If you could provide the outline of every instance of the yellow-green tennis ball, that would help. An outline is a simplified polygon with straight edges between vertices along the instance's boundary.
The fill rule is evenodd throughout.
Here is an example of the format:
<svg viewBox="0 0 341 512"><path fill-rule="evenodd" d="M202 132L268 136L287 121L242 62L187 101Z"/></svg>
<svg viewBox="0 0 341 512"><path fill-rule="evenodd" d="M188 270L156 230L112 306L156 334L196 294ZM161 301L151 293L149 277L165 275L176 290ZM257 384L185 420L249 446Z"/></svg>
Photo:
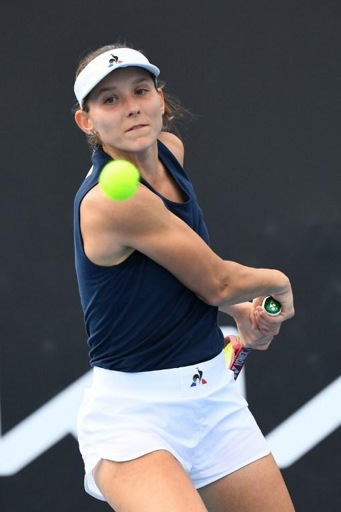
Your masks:
<svg viewBox="0 0 341 512"><path fill-rule="evenodd" d="M99 178L99 184L104 194L109 198L116 201L126 200L133 196L137 190L140 176L137 167L130 162L123 160L113 160L106 164L101 171Z"/></svg>

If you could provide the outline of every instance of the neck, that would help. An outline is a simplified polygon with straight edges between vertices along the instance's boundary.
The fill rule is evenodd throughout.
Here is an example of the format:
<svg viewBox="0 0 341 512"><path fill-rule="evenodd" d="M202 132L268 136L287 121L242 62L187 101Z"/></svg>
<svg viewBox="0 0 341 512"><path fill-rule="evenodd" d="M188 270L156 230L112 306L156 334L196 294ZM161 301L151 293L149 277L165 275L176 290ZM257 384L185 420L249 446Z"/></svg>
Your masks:
<svg viewBox="0 0 341 512"><path fill-rule="evenodd" d="M116 160L120 159L129 161L135 165L139 170L142 177L152 184L153 182L157 181L160 170L160 166L163 167L158 157L158 147L156 142L153 146L143 150L134 152L120 151L104 144L102 150L112 158Z"/></svg>

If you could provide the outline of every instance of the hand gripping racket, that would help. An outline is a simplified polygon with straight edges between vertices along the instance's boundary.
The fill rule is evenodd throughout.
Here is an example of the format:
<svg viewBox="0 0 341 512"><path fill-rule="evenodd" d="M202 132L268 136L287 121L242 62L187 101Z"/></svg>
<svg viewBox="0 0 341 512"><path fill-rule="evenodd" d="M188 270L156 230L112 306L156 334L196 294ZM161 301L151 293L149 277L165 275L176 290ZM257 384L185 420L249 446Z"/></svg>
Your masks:
<svg viewBox="0 0 341 512"><path fill-rule="evenodd" d="M224 340L224 350L226 363L227 367L233 371L234 375L234 379L236 380L238 376L244 365L246 359L249 354L253 349L244 347L240 342L240 337L233 335L227 335ZM281 306L279 302L273 299L270 295L263 300L262 307L270 316L276 316L280 314L281 310Z"/></svg>

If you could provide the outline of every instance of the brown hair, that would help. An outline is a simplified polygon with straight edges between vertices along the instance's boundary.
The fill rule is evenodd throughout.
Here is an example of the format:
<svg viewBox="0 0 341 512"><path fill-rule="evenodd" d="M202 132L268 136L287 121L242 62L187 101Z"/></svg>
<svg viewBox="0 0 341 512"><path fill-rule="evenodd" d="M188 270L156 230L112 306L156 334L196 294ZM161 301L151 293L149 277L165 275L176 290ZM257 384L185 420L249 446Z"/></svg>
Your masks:
<svg viewBox="0 0 341 512"><path fill-rule="evenodd" d="M165 105L165 111L163 117L163 130L173 132L179 135L176 125L175 126L176 121L181 120L190 115L189 111L181 105L180 101L174 96L167 93L163 90ZM77 68L75 78L77 78L81 71L95 58L99 55L107 51L122 48L129 48L133 49L133 47L124 43L117 43L115 44L103 46L95 50L88 53L81 59ZM89 145L93 148L102 145L98 135L94 134L89 134L87 138ZM165 85L165 82L160 81L157 77L153 76L156 89L164 89ZM83 101L83 109L85 112L89 111L88 101L89 95ZM78 104L74 107L73 112L79 110L80 106Z"/></svg>

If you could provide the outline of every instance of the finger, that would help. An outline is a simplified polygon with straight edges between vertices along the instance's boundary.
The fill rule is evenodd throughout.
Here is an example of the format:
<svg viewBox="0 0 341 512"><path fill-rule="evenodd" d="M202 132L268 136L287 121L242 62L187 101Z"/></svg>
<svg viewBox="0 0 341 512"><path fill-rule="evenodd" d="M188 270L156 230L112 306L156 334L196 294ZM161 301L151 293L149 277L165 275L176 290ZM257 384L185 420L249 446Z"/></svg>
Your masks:
<svg viewBox="0 0 341 512"><path fill-rule="evenodd" d="M267 314L263 312L256 313L258 325L262 328L266 330L279 332L279 330L281 326L282 321L280 317L272 317Z"/></svg>
<svg viewBox="0 0 341 512"><path fill-rule="evenodd" d="M256 309L254 303L251 303L250 312L250 316L251 328L254 330L258 328L258 323L256 318L255 317L255 313Z"/></svg>
<svg viewBox="0 0 341 512"><path fill-rule="evenodd" d="M258 328L260 332L266 334L270 334L274 336L279 334L281 325L279 324L274 324L270 325L266 323L264 324L261 322L260 321Z"/></svg>

